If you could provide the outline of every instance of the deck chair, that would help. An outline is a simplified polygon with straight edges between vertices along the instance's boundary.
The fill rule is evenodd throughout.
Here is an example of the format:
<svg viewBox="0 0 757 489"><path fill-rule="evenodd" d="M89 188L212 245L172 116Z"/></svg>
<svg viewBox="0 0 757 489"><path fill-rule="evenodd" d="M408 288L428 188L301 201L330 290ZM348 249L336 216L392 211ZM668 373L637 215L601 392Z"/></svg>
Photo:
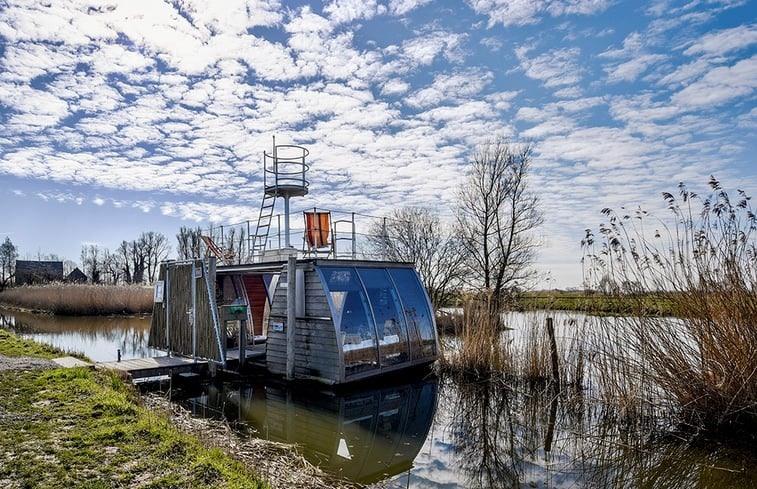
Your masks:
<svg viewBox="0 0 757 489"><path fill-rule="evenodd" d="M327 211L303 211L305 222L304 245L306 255L318 257L323 255L328 256L333 252L333 244L331 238L331 214Z"/></svg>

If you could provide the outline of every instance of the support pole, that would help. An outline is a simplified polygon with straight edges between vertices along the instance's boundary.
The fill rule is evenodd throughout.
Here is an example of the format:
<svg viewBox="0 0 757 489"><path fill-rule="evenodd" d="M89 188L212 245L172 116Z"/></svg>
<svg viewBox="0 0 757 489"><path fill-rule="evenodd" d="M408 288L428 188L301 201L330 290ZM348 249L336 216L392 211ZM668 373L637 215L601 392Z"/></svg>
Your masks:
<svg viewBox="0 0 757 489"><path fill-rule="evenodd" d="M246 358L246 340L247 342L246 333L246 328L247 328L245 320L240 320L239 323L239 361L239 366L238 368L240 372L243 370Z"/></svg>
<svg viewBox="0 0 757 489"><path fill-rule="evenodd" d="M293 380L295 369L295 343L296 311L296 256L290 255L287 262L287 314L286 333L287 357L286 370L287 380Z"/></svg>
<svg viewBox="0 0 757 489"><path fill-rule="evenodd" d="M285 247L288 248L290 247L290 226L289 205L289 201L290 197L288 195L284 197L284 219Z"/></svg>
<svg viewBox="0 0 757 489"><path fill-rule="evenodd" d="M352 223L351 221L352 229L351 228L352 235L352 259L355 260L356 258L356 231L355 214L353 211L351 215Z"/></svg>
<svg viewBox="0 0 757 489"><path fill-rule="evenodd" d="M191 284L192 304L192 312L191 316L192 330L192 356L194 361L196 362L197 354L197 322L196 309L197 303L196 299L197 295L196 290L196 284L197 280L196 275L196 261L192 260L192 280Z"/></svg>
<svg viewBox="0 0 757 489"><path fill-rule="evenodd" d="M556 341L553 321L554 320L550 317L546 319L547 332L549 337L551 353L552 379L554 381L555 385L559 386L560 382L559 366L558 362L559 360Z"/></svg>

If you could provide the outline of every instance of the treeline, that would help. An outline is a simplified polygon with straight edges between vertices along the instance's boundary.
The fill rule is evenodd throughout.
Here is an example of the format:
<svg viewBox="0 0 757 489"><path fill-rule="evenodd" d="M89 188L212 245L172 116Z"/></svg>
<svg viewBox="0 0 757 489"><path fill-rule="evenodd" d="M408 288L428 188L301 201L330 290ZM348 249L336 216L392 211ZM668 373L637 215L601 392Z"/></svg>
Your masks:
<svg viewBox="0 0 757 489"><path fill-rule="evenodd" d="M247 252L248 248L247 244L248 238L245 226L234 226L210 228L209 230L204 230L199 227L188 227L182 226L176 236L177 242L177 256L179 260L185 260L205 257L208 253L201 236L205 235L210 237L217 245L225 257L229 257L225 261L229 263L241 264L248 260Z"/></svg>
<svg viewBox="0 0 757 489"><path fill-rule="evenodd" d="M136 284L153 283L157 277L160 262L167 259L171 249L166 236L161 233L151 231L142 233L139 237L131 241L124 240L114 251L94 244L83 245L81 252L81 262L82 270L87 276L91 283L120 284Z"/></svg>

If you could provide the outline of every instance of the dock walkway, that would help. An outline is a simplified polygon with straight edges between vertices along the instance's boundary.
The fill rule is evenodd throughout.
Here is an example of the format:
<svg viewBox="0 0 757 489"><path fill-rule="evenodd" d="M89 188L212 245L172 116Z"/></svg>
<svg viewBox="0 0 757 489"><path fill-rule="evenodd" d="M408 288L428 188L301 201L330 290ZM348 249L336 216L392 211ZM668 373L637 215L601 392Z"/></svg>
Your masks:
<svg viewBox="0 0 757 489"><path fill-rule="evenodd" d="M161 356L118 361L97 363L95 368L112 370L123 373L129 376L133 379L178 374L188 372L195 372L207 368L207 361L175 356Z"/></svg>

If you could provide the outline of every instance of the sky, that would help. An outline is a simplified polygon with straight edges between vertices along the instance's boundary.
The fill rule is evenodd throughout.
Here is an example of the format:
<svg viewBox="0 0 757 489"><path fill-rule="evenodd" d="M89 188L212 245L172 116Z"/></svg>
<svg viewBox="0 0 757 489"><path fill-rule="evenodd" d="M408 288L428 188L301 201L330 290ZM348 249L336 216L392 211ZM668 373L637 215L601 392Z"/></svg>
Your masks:
<svg viewBox="0 0 757 489"><path fill-rule="evenodd" d="M570 287L581 284L580 242L585 230L602 223L601 208L622 206L661 209L660 193L684 181L693 189L703 188L712 173L729 188L742 188L757 195L757 96L757 2L738 1L630 2L606 0L381 0L317 2L245 1L0 1L0 239L7 235L19 246L22 257L51 252L77 261L82 243L111 247L148 229L172 237L180 226L255 220L262 192L261 156L275 134L278 142L304 145L310 150L310 195L292 202L294 210L315 206L383 216L402 206L423 206L452 221L457 193L473 148L495 137L533 144L534 158L529 184L539 196L546 221L537 233L542 245L537 262L541 286Z"/></svg>

